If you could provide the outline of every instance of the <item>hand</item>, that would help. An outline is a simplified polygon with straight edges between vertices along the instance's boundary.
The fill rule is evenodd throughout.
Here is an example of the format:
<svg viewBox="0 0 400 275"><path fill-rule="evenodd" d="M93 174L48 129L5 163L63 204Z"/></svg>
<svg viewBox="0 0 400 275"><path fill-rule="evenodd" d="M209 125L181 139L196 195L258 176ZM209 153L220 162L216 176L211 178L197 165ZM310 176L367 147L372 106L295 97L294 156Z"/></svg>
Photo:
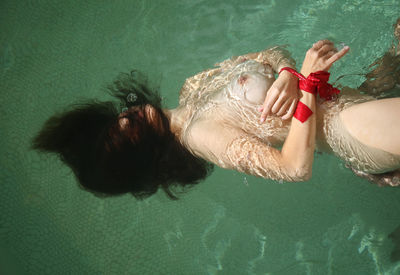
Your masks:
<svg viewBox="0 0 400 275"><path fill-rule="evenodd" d="M311 73L318 71L328 71L334 62L335 62L341 58L349 51L349 47L345 46L343 49L338 52L334 45L332 41L326 40L320 40L313 45L307 52L302 67L301 72L306 78Z"/></svg>
<svg viewBox="0 0 400 275"><path fill-rule="evenodd" d="M273 114L280 116L285 120L291 118L294 112L300 95L298 89L298 78L287 71L282 71L277 79L270 88L267 93L267 95L263 104L257 111L262 112L260 119L260 123L263 123L268 115Z"/></svg>

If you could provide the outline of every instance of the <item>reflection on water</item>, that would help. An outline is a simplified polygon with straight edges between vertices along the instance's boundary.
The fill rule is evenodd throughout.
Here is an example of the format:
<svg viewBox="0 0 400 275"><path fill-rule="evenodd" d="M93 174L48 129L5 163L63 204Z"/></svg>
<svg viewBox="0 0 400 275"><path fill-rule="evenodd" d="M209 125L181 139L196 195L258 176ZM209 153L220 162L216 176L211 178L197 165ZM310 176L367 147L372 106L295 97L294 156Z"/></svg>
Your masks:
<svg viewBox="0 0 400 275"><path fill-rule="evenodd" d="M391 253L391 258L392 262L395 262L400 261L400 226L398 226L393 232L388 235L389 238L393 241L394 247Z"/></svg>
<svg viewBox="0 0 400 275"><path fill-rule="evenodd" d="M0 264L12 254L22 271L14 274L237 274L400 274L400 228L387 236L398 223L400 210L399 189L378 188L355 176L334 157L317 154L312 181L296 184L278 184L233 172L217 170L211 177L184 196L181 201L171 203L159 195L140 203L124 197L105 201L92 197L78 189L71 173L57 161L28 150L29 140L48 117L80 99L87 98L103 99L106 95L101 89L120 72L138 68L144 71L158 84L168 104L175 108L180 87L186 78L226 58L280 44L288 44L299 69L305 52L316 40L328 37L344 42L351 47L351 53L332 70L334 80L338 75L366 72L368 65L389 49L393 33L391 26L400 13L399 1L351 0L336 1L292 0L258 1L226 0L144 1L29 1L1 1L0 84L1 121L0 142L0 180L1 186ZM362 76L344 78L339 84L357 87L365 80ZM381 62L392 62L389 57Z"/></svg>

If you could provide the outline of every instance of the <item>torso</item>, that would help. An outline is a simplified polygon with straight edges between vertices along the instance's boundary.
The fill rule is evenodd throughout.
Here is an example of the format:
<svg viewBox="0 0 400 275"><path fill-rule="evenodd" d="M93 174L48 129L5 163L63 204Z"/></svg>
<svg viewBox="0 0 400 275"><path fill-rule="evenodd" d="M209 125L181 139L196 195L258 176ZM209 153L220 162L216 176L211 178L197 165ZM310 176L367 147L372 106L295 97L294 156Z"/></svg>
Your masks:
<svg viewBox="0 0 400 275"><path fill-rule="evenodd" d="M197 155L214 162L223 154L228 141L241 133L249 134L258 138L268 145L274 147L281 147L289 131L291 119L285 121L275 116L269 116L263 124L258 123L260 115L257 109L263 102L268 91L275 79L272 68L252 60L248 60L228 68L219 68L208 70L186 80L181 92L180 105L188 110L189 116L182 130L181 141L190 150ZM329 124L341 111L355 104L373 99L367 96L360 96L357 90L346 89L345 95L334 101L318 102L317 107L317 125L316 148L321 151L332 153L332 147L329 143L327 136L335 135L335 129ZM212 153L208 152L208 148L213 148ZM220 135L214 135L219 131Z"/></svg>
<svg viewBox="0 0 400 275"><path fill-rule="evenodd" d="M264 65L252 60L248 60L235 66L232 70L207 71L187 80L184 87L190 88L190 91L185 98L180 98L180 105L184 106L190 110L190 115L183 130L183 142L190 135L194 127L198 127L199 124L207 126L211 123L215 125L216 120L221 125L240 129L245 132L258 137L267 143L273 146L279 146L284 140L287 134L290 123L289 121L283 121L278 117L270 116L265 123L261 125L258 123L260 114L256 108L263 103L268 90L275 79L272 68L268 65Z"/></svg>

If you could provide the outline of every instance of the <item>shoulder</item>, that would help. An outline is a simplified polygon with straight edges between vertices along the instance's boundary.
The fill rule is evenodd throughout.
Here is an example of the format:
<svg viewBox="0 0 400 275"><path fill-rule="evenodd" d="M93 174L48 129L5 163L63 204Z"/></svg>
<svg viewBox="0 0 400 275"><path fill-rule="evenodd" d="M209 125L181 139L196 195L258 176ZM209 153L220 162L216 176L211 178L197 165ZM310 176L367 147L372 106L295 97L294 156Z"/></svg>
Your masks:
<svg viewBox="0 0 400 275"><path fill-rule="evenodd" d="M224 167L223 163L226 163L225 156L226 151L230 143L237 138L243 135L244 131L241 129L218 120L213 121L209 119L206 120L198 121L191 126L185 136L185 142L188 148L197 156L207 160L216 164L219 166Z"/></svg>
<svg viewBox="0 0 400 275"><path fill-rule="evenodd" d="M193 76L186 79L180 91L179 98L179 104L182 104L191 93L192 92L199 90L210 77L212 77L221 72L221 68L212 68L203 71Z"/></svg>

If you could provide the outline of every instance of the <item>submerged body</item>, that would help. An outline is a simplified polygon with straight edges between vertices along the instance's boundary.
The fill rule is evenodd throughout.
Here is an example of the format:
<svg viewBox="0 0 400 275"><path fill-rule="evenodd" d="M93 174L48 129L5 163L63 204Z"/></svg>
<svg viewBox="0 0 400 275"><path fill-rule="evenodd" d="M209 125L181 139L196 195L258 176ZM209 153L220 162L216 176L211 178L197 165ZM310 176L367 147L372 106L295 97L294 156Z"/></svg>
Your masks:
<svg viewBox="0 0 400 275"><path fill-rule="evenodd" d="M79 181L81 187L98 196L111 196L120 195L128 192L140 199L150 196L162 188L171 199L177 199L170 188L174 186L192 186L208 176L214 163L221 167L279 181L303 181L311 178L314 150L335 154L347 163L358 176L364 177L378 184L395 186L400 184L400 98L378 100L374 97L360 94L356 89L344 88L337 98L327 101L317 100L314 90L309 90L303 84L327 86L326 80L314 81L312 73L327 75L330 67L350 50L347 46L338 51L330 40L319 40L307 51L300 71L301 81L294 75L295 64L285 50L276 47L257 53L251 53L230 59L218 64L216 68L205 71L187 79L180 93L179 107L172 109L162 109L161 98L157 90L150 89L146 80L136 71L121 75L108 87L111 94L119 100L120 108L113 102L87 102L49 118L33 141L33 148L42 151L56 153L72 170ZM392 84L398 83L397 68L400 61L396 51L391 55L396 64L388 67L388 57L368 76L363 89L376 95L376 86L383 92L387 87L386 82L389 77ZM307 119L298 119L297 114L307 109ZM317 88L319 92L324 92L329 95L329 90ZM280 72L278 78L273 75Z"/></svg>
<svg viewBox="0 0 400 275"><path fill-rule="evenodd" d="M179 136L180 140L193 154L216 164L224 168L234 169L261 177L288 181L297 180L286 174L280 168L270 147L278 148L282 146L288 134L291 122L276 116L269 116L264 124L259 123L259 113L257 109L263 102L269 89L275 80L273 67L258 60L252 60L245 57L237 57L219 64L219 68L208 70L186 80L180 95L179 108L186 110L185 121ZM340 96L336 99L329 101L322 101L317 104L316 119L316 146L317 150L328 153L334 153L356 170L374 174L382 173L400 168L400 153L396 152L396 148L388 147L388 142L373 140L367 141L360 126L365 130L379 126L379 120L385 118L359 117L365 110L360 103L377 101L374 97L360 94L357 90L343 88ZM392 99L391 102L375 104L384 109L394 101L393 112L398 112L390 115L400 115L400 99ZM370 137L379 133L368 133ZM378 106L365 106L373 109Z"/></svg>

